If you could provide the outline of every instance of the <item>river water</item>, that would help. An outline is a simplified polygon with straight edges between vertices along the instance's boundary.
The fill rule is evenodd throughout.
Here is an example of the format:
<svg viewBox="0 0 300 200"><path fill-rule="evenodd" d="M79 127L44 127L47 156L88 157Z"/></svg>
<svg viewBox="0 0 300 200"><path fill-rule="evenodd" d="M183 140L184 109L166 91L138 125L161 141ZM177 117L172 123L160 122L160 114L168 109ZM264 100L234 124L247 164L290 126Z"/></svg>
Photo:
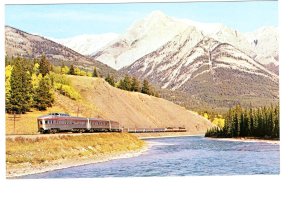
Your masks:
<svg viewBox="0 0 300 200"><path fill-rule="evenodd" d="M21 178L81 178L104 177L140 177L163 176L192 176L215 175L245 175L268 174L280 174L280 157L279 144L273 144L262 142L222 141L224 140L210 139L199 136L193 137L162 138L152 139L147 139L151 147L148 151L137 157L114 160L102 163L92 164L68 168L39 174L25 176Z"/></svg>

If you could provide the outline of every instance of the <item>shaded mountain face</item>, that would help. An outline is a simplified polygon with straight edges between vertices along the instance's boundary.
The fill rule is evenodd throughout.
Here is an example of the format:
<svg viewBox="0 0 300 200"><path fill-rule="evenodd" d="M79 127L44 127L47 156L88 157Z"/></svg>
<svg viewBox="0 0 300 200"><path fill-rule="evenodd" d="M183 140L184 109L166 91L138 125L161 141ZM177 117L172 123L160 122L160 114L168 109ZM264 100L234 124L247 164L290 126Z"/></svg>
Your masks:
<svg viewBox="0 0 300 200"><path fill-rule="evenodd" d="M158 49L144 56L129 66L122 69L121 71L138 77L142 79L147 79L164 88L181 91L197 97L205 102L219 106L224 106L229 107L237 103L248 104L252 103L255 105L263 105L272 102L278 101L278 75L272 72L251 57L230 44L221 42L207 36L192 26L176 36L170 41Z"/></svg>
<svg viewBox="0 0 300 200"><path fill-rule="evenodd" d="M92 70L95 65L99 70L101 74L112 73L116 73L115 70L103 64L88 57L82 55L62 45L40 36L30 34L12 27L6 26L5 29L5 50L8 57L14 56L15 57L19 56L29 58L38 58L44 53L51 62L55 64L62 64L62 62L68 65L72 64L88 70Z"/></svg>

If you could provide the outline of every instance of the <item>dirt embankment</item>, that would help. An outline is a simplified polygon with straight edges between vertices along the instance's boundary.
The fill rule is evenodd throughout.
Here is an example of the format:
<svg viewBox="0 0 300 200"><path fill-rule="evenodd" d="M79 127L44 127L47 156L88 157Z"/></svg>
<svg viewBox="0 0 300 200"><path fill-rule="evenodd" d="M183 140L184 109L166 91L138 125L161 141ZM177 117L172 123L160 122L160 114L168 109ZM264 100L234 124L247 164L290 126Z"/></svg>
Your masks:
<svg viewBox="0 0 300 200"><path fill-rule="evenodd" d="M183 126L190 132L204 132L213 125L206 119L193 112L189 111L184 108L164 99L151 96L135 92L124 91L111 86L102 79L92 79L85 77L73 77L72 80L75 87L79 90L85 101L94 106L95 108L90 115L118 121L125 127L136 128L134 127L143 128L165 127L172 126Z"/></svg>

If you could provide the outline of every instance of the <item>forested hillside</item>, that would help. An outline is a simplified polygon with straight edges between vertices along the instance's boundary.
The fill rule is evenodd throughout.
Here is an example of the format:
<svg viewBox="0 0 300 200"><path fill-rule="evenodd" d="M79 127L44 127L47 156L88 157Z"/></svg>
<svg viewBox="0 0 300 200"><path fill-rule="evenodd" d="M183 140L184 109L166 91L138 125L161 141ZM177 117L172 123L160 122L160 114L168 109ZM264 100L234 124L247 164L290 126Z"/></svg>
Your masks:
<svg viewBox="0 0 300 200"><path fill-rule="evenodd" d="M244 109L238 105L236 107L229 109L226 115L225 119L225 123L224 127L215 127L207 131L205 135L207 137L219 137L223 138L240 137L251 137L269 139L279 139L280 134L279 117L279 105L272 105L268 107L250 108Z"/></svg>

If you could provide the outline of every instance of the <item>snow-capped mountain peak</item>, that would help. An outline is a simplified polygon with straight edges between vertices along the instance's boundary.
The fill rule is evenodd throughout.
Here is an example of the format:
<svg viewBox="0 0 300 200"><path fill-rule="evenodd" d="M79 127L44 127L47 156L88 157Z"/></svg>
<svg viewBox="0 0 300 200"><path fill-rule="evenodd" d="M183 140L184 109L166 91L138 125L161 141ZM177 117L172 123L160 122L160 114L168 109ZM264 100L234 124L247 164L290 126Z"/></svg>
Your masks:
<svg viewBox="0 0 300 200"><path fill-rule="evenodd" d="M171 18L158 11L155 11L142 20L136 22L123 34L117 39L108 45L102 48L103 49L93 56L96 60L100 60L106 64L116 69L119 69L125 66L131 65L134 61L151 52L154 51L169 41L174 37L185 30L189 25L183 23L179 23Z"/></svg>
<svg viewBox="0 0 300 200"><path fill-rule="evenodd" d="M161 11L159 10L154 10L156 11L152 11L148 16L146 16L145 20L152 21L154 20L161 21L169 19L171 19Z"/></svg>

